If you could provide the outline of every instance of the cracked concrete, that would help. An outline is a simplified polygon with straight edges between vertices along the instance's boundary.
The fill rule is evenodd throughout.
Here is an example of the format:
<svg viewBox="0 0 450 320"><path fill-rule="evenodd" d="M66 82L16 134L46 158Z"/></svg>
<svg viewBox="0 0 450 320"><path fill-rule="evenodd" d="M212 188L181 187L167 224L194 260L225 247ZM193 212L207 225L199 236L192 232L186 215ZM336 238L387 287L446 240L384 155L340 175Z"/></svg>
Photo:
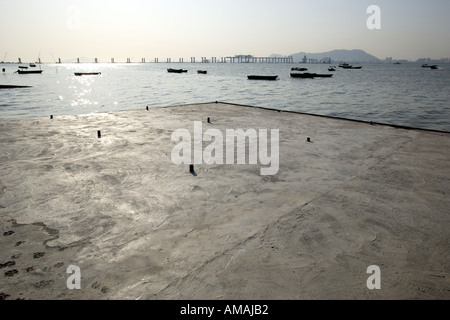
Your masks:
<svg viewBox="0 0 450 320"><path fill-rule="evenodd" d="M211 103L83 116L56 116L52 119L32 119L0 122L0 266L0 296L4 299L449 299L450 196L450 134L401 128L218 103ZM193 129L193 121L203 121L203 129L279 129L280 167L275 176L260 176L261 165L195 165L196 176L189 174L189 165L175 165L171 160L171 152L176 143L170 140L175 129ZM377 264L381 270L381 290L368 290L366 268ZM77 265L81 271L81 289L68 290L66 283L68 265Z"/></svg>

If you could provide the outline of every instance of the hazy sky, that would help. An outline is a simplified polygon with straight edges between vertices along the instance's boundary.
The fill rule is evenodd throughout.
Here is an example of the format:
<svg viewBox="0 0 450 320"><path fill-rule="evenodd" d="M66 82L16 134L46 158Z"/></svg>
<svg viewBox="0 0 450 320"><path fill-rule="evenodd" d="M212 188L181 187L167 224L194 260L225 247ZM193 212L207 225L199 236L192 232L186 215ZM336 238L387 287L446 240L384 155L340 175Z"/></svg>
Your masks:
<svg viewBox="0 0 450 320"><path fill-rule="evenodd" d="M149 61L157 57L162 61L169 57L174 61L180 58L221 57L239 54L251 54L255 56L267 56L273 53L287 55L299 52L321 52L336 49L362 49L382 59L391 56L395 59L404 58L414 60L423 57L441 58L450 56L450 0L430 0L426 1L410 0L307 0L95 0L0 0L1 15L0 60L16 61L19 56L24 61L36 61L39 55L43 62L53 62L59 58L92 57L108 63L113 56L118 60L129 58L137 61L144 57ZM369 5L378 5L381 10L381 30L368 30L366 23L370 15L366 11Z"/></svg>

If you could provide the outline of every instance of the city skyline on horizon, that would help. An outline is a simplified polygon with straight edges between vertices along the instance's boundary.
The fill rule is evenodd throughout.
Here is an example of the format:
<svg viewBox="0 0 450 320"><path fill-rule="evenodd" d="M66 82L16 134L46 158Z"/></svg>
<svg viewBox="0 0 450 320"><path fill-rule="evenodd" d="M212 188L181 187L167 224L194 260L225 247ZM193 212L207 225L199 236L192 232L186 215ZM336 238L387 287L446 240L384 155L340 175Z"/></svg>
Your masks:
<svg viewBox="0 0 450 320"><path fill-rule="evenodd" d="M180 58L201 57L222 57L246 54L257 56L268 56L275 54L287 56L302 52L325 52L338 49L360 49L382 60L388 57L398 60L415 61L422 58L440 59L450 57L450 25L445 14L450 11L450 2L446 0L435 0L431 3L416 0L376 1L347 0L343 1L321 0L313 3L295 0L282 0L275 2L267 0L231 0L225 4L219 1L194 0L188 3L180 0L127 0L43 0L38 3L23 0L1 3L5 15L0 22L1 29L6 31L0 45L0 61L16 62L18 58L27 61L57 62L59 58L66 60L85 57L97 58L100 62L110 62L111 57L124 62L128 57L134 61L170 58L176 61ZM369 29L369 22L379 22L379 29ZM374 3L379 9L379 13L368 10Z"/></svg>

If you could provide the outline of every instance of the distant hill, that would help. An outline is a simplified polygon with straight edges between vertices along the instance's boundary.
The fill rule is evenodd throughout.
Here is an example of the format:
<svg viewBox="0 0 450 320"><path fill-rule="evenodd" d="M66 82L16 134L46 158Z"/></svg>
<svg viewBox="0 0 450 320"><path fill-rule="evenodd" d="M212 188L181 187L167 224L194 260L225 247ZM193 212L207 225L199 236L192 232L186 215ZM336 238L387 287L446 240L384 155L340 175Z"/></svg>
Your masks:
<svg viewBox="0 0 450 320"><path fill-rule="evenodd" d="M307 59L315 59L319 60L331 58L332 62L353 62L351 63L357 62L361 63L374 62L379 62L380 59L359 49L355 49L351 50L335 50L326 52L318 53L309 53L301 52L290 55L293 56L294 62L302 62L305 55Z"/></svg>

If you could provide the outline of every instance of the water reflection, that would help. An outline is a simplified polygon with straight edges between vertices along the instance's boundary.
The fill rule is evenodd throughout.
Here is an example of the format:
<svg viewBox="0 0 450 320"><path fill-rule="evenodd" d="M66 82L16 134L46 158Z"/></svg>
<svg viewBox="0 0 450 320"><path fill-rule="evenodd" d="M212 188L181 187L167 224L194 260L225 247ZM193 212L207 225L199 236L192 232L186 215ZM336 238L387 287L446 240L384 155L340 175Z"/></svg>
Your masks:
<svg viewBox="0 0 450 320"><path fill-rule="evenodd" d="M79 65L68 67L66 71L73 73L68 75L67 74L66 79L69 84L67 89L70 89L66 92L67 98L70 102L70 107L87 106L96 106L100 104L102 97L103 96L97 92L102 91L103 84L101 83L102 79L102 75L74 75L78 72L88 73L97 72L97 66L89 65L77 66Z"/></svg>

